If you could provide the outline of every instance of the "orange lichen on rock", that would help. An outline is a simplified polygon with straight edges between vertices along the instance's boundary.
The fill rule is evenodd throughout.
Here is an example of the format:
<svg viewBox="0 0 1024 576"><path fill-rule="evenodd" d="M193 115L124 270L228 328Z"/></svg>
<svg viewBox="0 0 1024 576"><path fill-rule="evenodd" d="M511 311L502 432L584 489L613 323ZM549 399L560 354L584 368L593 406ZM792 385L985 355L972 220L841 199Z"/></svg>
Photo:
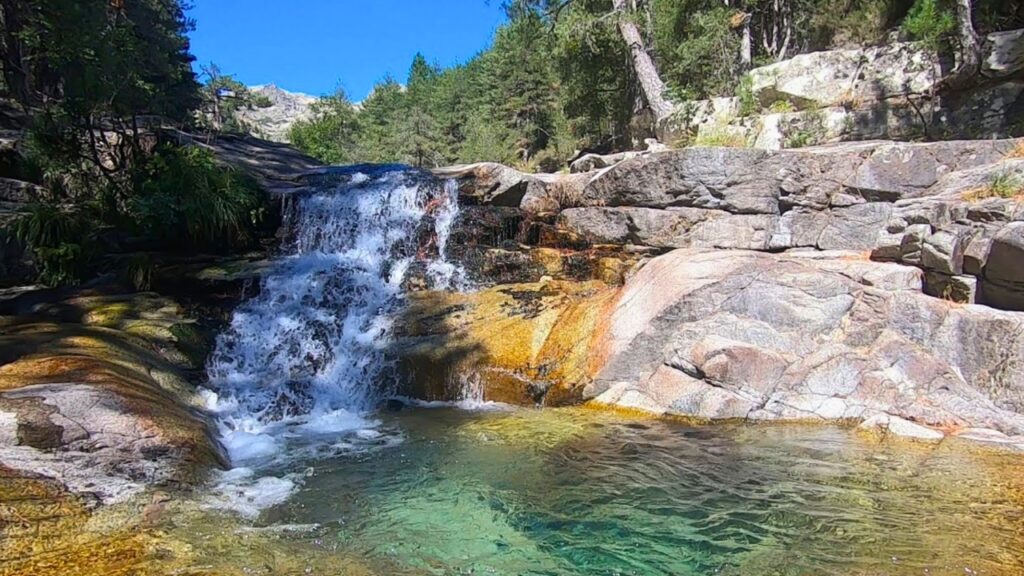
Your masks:
<svg viewBox="0 0 1024 576"><path fill-rule="evenodd" d="M412 394L433 399L456 397L463 386L477 387L486 399L519 404L563 404L577 399L579 389L597 372L589 351L601 320L607 313L618 289L601 282L546 281L537 283L503 285L467 294L425 292L412 295L410 305L403 320L397 348L406 372L412 375L417 387Z"/></svg>

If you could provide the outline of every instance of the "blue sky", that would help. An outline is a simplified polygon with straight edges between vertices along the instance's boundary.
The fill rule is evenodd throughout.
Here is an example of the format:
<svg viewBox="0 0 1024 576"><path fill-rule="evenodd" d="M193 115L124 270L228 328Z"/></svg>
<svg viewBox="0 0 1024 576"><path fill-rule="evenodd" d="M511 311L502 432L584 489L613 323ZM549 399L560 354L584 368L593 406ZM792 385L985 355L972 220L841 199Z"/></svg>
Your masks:
<svg viewBox="0 0 1024 576"><path fill-rule="evenodd" d="M494 30L505 19L499 0L247 0L193 0L194 6L189 15L196 20L196 29L191 35L192 51L199 64L216 63L222 70L248 85L274 83L285 89L319 95L331 93L341 85L355 102L363 99L375 83L389 73L403 83L415 52L422 52L430 62L447 65L464 62L489 45Z"/></svg>

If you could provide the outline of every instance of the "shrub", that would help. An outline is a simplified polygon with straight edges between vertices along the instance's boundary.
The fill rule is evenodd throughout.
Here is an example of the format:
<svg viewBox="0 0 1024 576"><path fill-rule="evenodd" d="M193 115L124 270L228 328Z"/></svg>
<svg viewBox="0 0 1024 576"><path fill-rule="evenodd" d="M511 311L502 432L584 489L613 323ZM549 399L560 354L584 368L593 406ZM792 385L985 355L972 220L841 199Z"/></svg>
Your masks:
<svg viewBox="0 0 1024 576"><path fill-rule="evenodd" d="M533 158L533 162L537 171L544 173L554 173L566 168L566 163L563 159L559 157L556 151L547 148L538 152Z"/></svg>
<svg viewBox="0 0 1024 576"><path fill-rule="evenodd" d="M705 130L701 130L693 141L691 146L696 147L716 147L745 148L749 146L746 137L736 131L730 130L728 125L720 125Z"/></svg>
<svg viewBox="0 0 1024 576"><path fill-rule="evenodd" d="M994 177L991 182L988 188L993 195L1002 198L1012 198L1024 194L1024 183L1019 176L1005 172Z"/></svg>
<svg viewBox="0 0 1024 576"><path fill-rule="evenodd" d="M31 204L26 213L13 222L12 227L16 239L33 253L38 273L38 281L44 285L53 286L78 284L87 277L95 252L95 215L87 208L75 211L44 203Z"/></svg>
<svg viewBox="0 0 1024 576"><path fill-rule="evenodd" d="M218 250L244 246L251 243L266 214L265 197L255 181L236 170L218 165L210 152L197 147L164 147L157 150L137 177L136 191L131 200L129 211L140 235L166 245Z"/></svg>
<svg viewBox="0 0 1024 576"><path fill-rule="evenodd" d="M826 129L824 124L825 120L823 114L819 111L814 111L805 115L800 119L800 123L795 131L790 132L786 130L784 148L800 148L815 145L821 142L825 136Z"/></svg>
<svg viewBox="0 0 1024 576"><path fill-rule="evenodd" d="M155 266L149 255L142 253L136 253L128 256L121 265L121 279L127 284L132 286L139 291L145 291L151 289Z"/></svg>
<svg viewBox="0 0 1024 576"><path fill-rule="evenodd" d="M796 107L790 102L786 100L777 100L769 106L768 111L772 113L788 113L796 111Z"/></svg>
<svg viewBox="0 0 1024 576"><path fill-rule="evenodd" d="M759 108L758 103L753 92L753 79L748 75L744 75L740 80L737 86L735 94L738 100L739 106L739 115L743 117L749 116L759 113Z"/></svg>
<svg viewBox="0 0 1024 576"><path fill-rule="evenodd" d="M948 40L955 30L956 26L954 15L955 7L951 6L944 0L916 0L903 22L903 29L913 38L920 41L933 50L940 50L946 48Z"/></svg>

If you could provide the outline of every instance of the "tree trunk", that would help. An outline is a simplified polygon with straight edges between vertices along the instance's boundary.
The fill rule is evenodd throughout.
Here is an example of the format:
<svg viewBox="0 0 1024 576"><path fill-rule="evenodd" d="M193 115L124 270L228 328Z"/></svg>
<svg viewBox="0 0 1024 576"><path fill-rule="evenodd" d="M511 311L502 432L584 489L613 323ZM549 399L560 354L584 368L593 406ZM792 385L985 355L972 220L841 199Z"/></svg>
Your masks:
<svg viewBox="0 0 1024 576"><path fill-rule="evenodd" d="M741 67L744 72L749 71L752 67L752 41L749 20L744 25L742 30L741 51Z"/></svg>
<svg viewBox="0 0 1024 576"><path fill-rule="evenodd" d="M960 59L952 72L942 82L943 87L953 89L964 87L980 71L981 57L981 41L973 25L971 0L956 0L956 9L958 40L960 44Z"/></svg>
<svg viewBox="0 0 1024 576"><path fill-rule="evenodd" d="M30 71L26 61L23 44L19 36L23 28L21 6L16 2L9 0L1 0L0 5L0 23L2 23L3 65L4 80L11 97L24 106L29 106L33 104Z"/></svg>
<svg viewBox="0 0 1024 576"><path fill-rule="evenodd" d="M628 17L627 0L613 0L614 10L619 13L618 27L623 39L629 47L634 70L636 74L645 98L657 121L665 120L675 109L665 96L666 88L649 53L645 49L641 33L635 24Z"/></svg>

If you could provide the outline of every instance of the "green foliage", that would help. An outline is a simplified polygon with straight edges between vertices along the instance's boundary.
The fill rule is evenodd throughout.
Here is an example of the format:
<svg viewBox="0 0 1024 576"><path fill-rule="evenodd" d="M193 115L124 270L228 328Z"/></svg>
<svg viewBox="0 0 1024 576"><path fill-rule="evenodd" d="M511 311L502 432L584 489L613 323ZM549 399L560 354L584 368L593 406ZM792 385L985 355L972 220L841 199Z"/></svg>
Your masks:
<svg viewBox="0 0 1024 576"><path fill-rule="evenodd" d="M1024 0L974 0L974 23L980 34L987 34L993 32L1024 28Z"/></svg>
<svg viewBox="0 0 1024 576"><path fill-rule="evenodd" d="M122 280L139 291L146 291L151 289L155 266L150 256L144 253L137 253L129 256L122 264Z"/></svg>
<svg viewBox="0 0 1024 576"><path fill-rule="evenodd" d="M690 144L690 146L697 147L714 147L747 148L749 144L743 134L726 124L721 124L710 128L705 128L701 130Z"/></svg>
<svg viewBox="0 0 1024 576"><path fill-rule="evenodd" d="M319 105L312 120L294 125L290 140L302 150L324 161L335 163L368 162L397 162L420 166L436 166L453 162L494 161L510 163L527 163L543 152L546 157L569 158L576 142L569 134L570 127L559 101L558 76L550 52L554 38L538 15L527 11L498 30L492 47L465 64L444 70L430 64L419 54L414 58L405 87L389 77L378 84L357 110L340 94Z"/></svg>
<svg viewBox="0 0 1024 576"><path fill-rule="evenodd" d="M339 90L336 94L318 101L313 106L313 120L296 122L290 130L289 139L294 146L308 154L330 164L341 164L354 163L362 159L358 153L358 139L360 132L357 113L343 91Z"/></svg>
<svg viewBox="0 0 1024 576"><path fill-rule="evenodd" d="M87 208L74 209L43 203L31 204L26 213L13 222L12 227L15 239L31 250L39 273L38 282L51 286L79 284L86 276L91 262L95 254L95 230L93 226L93 212Z"/></svg>
<svg viewBox="0 0 1024 576"><path fill-rule="evenodd" d="M810 36L811 48L818 48L867 45L875 45L884 41L887 30L897 23L908 8L907 2L914 0L818 0L809 22L811 32Z"/></svg>
<svg viewBox="0 0 1024 576"><path fill-rule="evenodd" d="M1024 182L1018 175L1008 172L1004 172L995 176L989 184L989 189L993 196L1003 198L1012 198L1024 194Z"/></svg>
<svg viewBox="0 0 1024 576"><path fill-rule="evenodd" d="M956 28L955 13L955 8L949 0L916 0L903 22L903 29L915 39L921 41L931 48L937 50L945 48Z"/></svg>
<svg viewBox="0 0 1024 576"><path fill-rule="evenodd" d="M751 116L758 113L760 109L759 104L753 92L753 79L748 75L744 75L737 84L735 95L738 101L739 107L739 113L741 117Z"/></svg>
<svg viewBox="0 0 1024 576"><path fill-rule="evenodd" d="M226 89L246 95L246 89L214 68L210 83L201 90L192 69L187 34L193 27L180 0L4 0L0 5L4 26L2 59L5 84L13 97L32 113L25 145L26 161L18 167L17 174L47 189L25 215L12 222L9 232L33 254L40 281L52 285L79 283L110 263L100 256L98 232L117 243L142 243L155 249L220 249L249 242L264 210L262 195L250 180L214 164L211 154L199 150L162 147L153 152L152 117L188 125L215 91ZM270 104L245 98L230 100L221 112L230 114L233 106ZM131 275L139 285L146 283L148 274L135 270Z"/></svg>
<svg viewBox="0 0 1024 576"><path fill-rule="evenodd" d="M392 78L387 78L374 88L373 92L364 100L360 114L360 123L359 146L363 161L383 163L401 161L405 160L405 139L400 131L405 115L405 92L400 84Z"/></svg>
<svg viewBox="0 0 1024 576"><path fill-rule="evenodd" d="M792 103L787 100L775 100L768 108L769 113L790 113L796 111L796 107Z"/></svg>
<svg viewBox="0 0 1024 576"><path fill-rule="evenodd" d="M731 29L730 21L735 13L734 9L712 0L654 0L653 5L655 27L654 34L655 46L660 57L662 74L678 96L688 99L696 99L727 94L734 90L739 71L740 36Z"/></svg>
<svg viewBox="0 0 1024 576"><path fill-rule="evenodd" d="M135 229L141 234L163 245L206 250L218 250L247 246L255 238L266 213L264 195L252 179L234 170L217 164L211 153L198 147L163 147L153 155L137 177L137 189L130 202L129 213Z"/></svg>
<svg viewBox="0 0 1024 576"><path fill-rule="evenodd" d="M970 191L964 194L965 200L972 202L984 200L992 198L1011 199L1024 199L1024 178L1019 174L1009 171L1005 171L993 176L987 185L978 188Z"/></svg>
<svg viewBox="0 0 1024 576"><path fill-rule="evenodd" d="M569 129L581 148L627 147L630 143L630 126L635 105L639 98L638 85L630 60L628 48L623 42L614 19L606 18L611 9L611 0L577 0L568 5L561 13L554 27L555 41L555 63L559 81L560 98Z"/></svg>
<svg viewBox="0 0 1024 576"><path fill-rule="evenodd" d="M42 284L48 286L54 286L77 285L86 277L89 269L90 256L80 243L64 243L54 247L38 247L34 249L37 268L39 272L38 281Z"/></svg>
<svg viewBox="0 0 1024 576"><path fill-rule="evenodd" d="M4 20L8 27L3 54L5 80L13 96L25 105L53 110L58 108L76 122L85 123L98 116L128 118L143 114L153 114L179 120L185 120L198 101L197 84L190 66L193 59L188 50L187 32L193 28L178 0L142 0L115 3L108 0L9 0L3 4Z"/></svg>
<svg viewBox="0 0 1024 576"><path fill-rule="evenodd" d="M788 131L785 134L784 148L800 148L819 144L824 138L826 133L825 118L823 114L819 111L815 111L804 114L799 120L799 125L796 130Z"/></svg>
<svg viewBox="0 0 1024 576"><path fill-rule="evenodd" d="M216 64L210 64L202 67L206 81L201 90L202 105L198 118L200 126L211 132L244 133L249 130L240 115L243 110L268 107L273 104L267 96L253 93L246 86L229 75L224 74Z"/></svg>

